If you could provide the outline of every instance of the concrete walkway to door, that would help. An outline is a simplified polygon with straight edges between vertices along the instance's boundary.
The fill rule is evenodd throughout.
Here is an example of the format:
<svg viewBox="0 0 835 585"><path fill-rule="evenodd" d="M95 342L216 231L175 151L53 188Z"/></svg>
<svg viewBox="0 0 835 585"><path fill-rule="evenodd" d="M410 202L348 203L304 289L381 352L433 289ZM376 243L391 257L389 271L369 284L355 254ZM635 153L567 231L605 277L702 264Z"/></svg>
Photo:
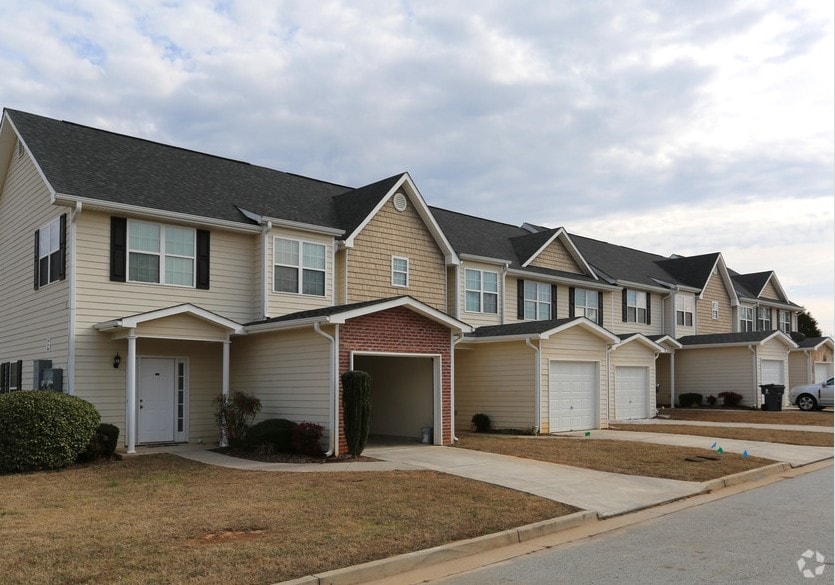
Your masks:
<svg viewBox="0 0 835 585"><path fill-rule="evenodd" d="M368 447L363 454L381 460L406 466L432 470L506 487L597 512L602 517L617 515L701 493L708 488L702 483L636 476L591 470L490 453L450 447L428 446Z"/></svg>

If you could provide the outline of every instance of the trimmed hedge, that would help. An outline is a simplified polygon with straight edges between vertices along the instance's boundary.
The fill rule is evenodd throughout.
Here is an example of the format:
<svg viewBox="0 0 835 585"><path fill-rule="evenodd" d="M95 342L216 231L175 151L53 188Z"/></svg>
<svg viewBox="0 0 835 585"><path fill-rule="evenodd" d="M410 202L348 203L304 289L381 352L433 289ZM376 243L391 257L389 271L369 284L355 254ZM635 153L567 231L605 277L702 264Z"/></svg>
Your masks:
<svg viewBox="0 0 835 585"><path fill-rule="evenodd" d="M254 451L260 449L266 448L275 452L288 453L292 451L292 445L291 443L293 432L297 425L295 422L285 419L268 419L253 425L247 429L244 436L243 445L247 450Z"/></svg>
<svg viewBox="0 0 835 585"><path fill-rule="evenodd" d="M343 409L344 429L348 451L354 457L360 457L367 443L370 429L371 411L371 377L367 372L356 370L345 371L341 376L341 380L343 388Z"/></svg>
<svg viewBox="0 0 835 585"><path fill-rule="evenodd" d="M679 396L679 404L681 408L697 407L702 405L703 399L703 395L698 393L684 393Z"/></svg>
<svg viewBox="0 0 835 585"><path fill-rule="evenodd" d="M57 469L70 465L88 446L100 422L100 415L92 404L76 397L59 392L35 390L31 391L18 391L0 395L0 473Z"/></svg>

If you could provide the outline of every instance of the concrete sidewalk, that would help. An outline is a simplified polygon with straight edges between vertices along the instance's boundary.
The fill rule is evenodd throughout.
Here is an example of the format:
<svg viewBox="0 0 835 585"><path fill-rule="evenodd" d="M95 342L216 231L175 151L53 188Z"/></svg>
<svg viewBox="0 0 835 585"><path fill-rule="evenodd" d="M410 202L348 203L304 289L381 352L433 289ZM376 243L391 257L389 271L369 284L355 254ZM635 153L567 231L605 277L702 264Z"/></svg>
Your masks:
<svg viewBox="0 0 835 585"><path fill-rule="evenodd" d="M611 421L611 425L625 425L630 424L653 425L673 425L696 426L706 426L727 428L731 427L736 428L744 428L812 432L831 433L835 432L835 426L792 425L752 423L730 422L694 421L654 418L652 419L640 419L617 421Z"/></svg>
<svg viewBox="0 0 835 585"><path fill-rule="evenodd" d="M363 451L365 455L397 464L436 471L502 486L597 512L601 518L625 513L704 492L708 485L700 483L620 474L586 469L458 448L432 446L371 447Z"/></svg>

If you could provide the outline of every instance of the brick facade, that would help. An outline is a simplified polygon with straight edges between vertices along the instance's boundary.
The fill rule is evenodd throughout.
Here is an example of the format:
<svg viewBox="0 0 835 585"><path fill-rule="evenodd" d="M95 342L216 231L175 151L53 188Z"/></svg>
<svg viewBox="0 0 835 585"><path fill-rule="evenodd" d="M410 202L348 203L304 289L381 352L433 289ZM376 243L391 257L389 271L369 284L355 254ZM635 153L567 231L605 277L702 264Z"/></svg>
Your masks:
<svg viewBox="0 0 835 585"><path fill-rule="evenodd" d="M350 320L339 328L339 375L349 370L351 352L409 353L441 355L441 375L442 439L444 445L452 444L451 413L451 333L447 327L420 315L405 307L398 307ZM347 447L344 432L342 401L342 389L340 381L339 397L339 452L346 453Z"/></svg>

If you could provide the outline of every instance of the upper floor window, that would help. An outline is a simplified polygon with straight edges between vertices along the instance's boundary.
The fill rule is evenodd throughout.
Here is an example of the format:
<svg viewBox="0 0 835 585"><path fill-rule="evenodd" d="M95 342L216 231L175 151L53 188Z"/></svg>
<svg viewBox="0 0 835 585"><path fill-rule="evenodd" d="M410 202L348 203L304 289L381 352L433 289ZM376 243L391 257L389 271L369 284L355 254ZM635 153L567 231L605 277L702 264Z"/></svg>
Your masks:
<svg viewBox="0 0 835 585"><path fill-rule="evenodd" d="M791 322L791 312L784 310L779 310L779 326L780 330L787 334L791 332L792 327Z"/></svg>
<svg viewBox="0 0 835 585"><path fill-rule="evenodd" d="M193 287L195 283L196 237L194 229L137 221L128 221L128 280L135 282L158 283Z"/></svg>
<svg viewBox="0 0 835 585"><path fill-rule="evenodd" d="M649 313L648 292L625 289L624 291L625 301L625 317L624 321L636 323L649 323Z"/></svg>
<svg viewBox="0 0 835 585"><path fill-rule="evenodd" d="M7 362L0 364L0 392L5 392L22 389L22 360L11 362Z"/></svg>
<svg viewBox="0 0 835 585"><path fill-rule="evenodd" d="M274 246L274 291L279 292L287 292L321 296L325 295L326 246L321 244L275 237Z"/></svg>
<svg viewBox="0 0 835 585"><path fill-rule="evenodd" d="M595 323L599 323L600 311L600 302L601 300L600 293L596 291L581 289L574 289L574 312L575 316L584 316Z"/></svg>
<svg viewBox="0 0 835 585"><path fill-rule="evenodd" d="M498 313L498 273L473 269L465 269L465 310L469 312Z"/></svg>
<svg viewBox="0 0 835 585"><path fill-rule="evenodd" d="M711 302L711 319L714 320L718 320L719 316L719 302L715 300Z"/></svg>
<svg viewBox="0 0 835 585"><path fill-rule="evenodd" d="M392 286L399 287L407 287L409 282L409 258L392 256L391 263L391 280Z"/></svg>
<svg viewBox="0 0 835 585"><path fill-rule="evenodd" d="M35 289L65 278L66 220L66 215L61 215L35 232Z"/></svg>
<svg viewBox="0 0 835 585"><path fill-rule="evenodd" d="M754 330L754 311L753 307L743 307L745 306L739 308L739 332L749 332Z"/></svg>
<svg viewBox="0 0 835 585"><path fill-rule="evenodd" d="M535 320L547 320L552 318L552 308L551 304L552 296L552 290L549 284L530 281L524 281L524 319Z"/></svg>
<svg viewBox="0 0 835 585"><path fill-rule="evenodd" d="M676 297L676 321L677 325L690 327L693 326L693 317L695 306L694 296L677 294Z"/></svg>
<svg viewBox="0 0 835 585"><path fill-rule="evenodd" d="M762 331L770 331L772 328L771 313L771 309L768 307L757 307L757 330Z"/></svg>

